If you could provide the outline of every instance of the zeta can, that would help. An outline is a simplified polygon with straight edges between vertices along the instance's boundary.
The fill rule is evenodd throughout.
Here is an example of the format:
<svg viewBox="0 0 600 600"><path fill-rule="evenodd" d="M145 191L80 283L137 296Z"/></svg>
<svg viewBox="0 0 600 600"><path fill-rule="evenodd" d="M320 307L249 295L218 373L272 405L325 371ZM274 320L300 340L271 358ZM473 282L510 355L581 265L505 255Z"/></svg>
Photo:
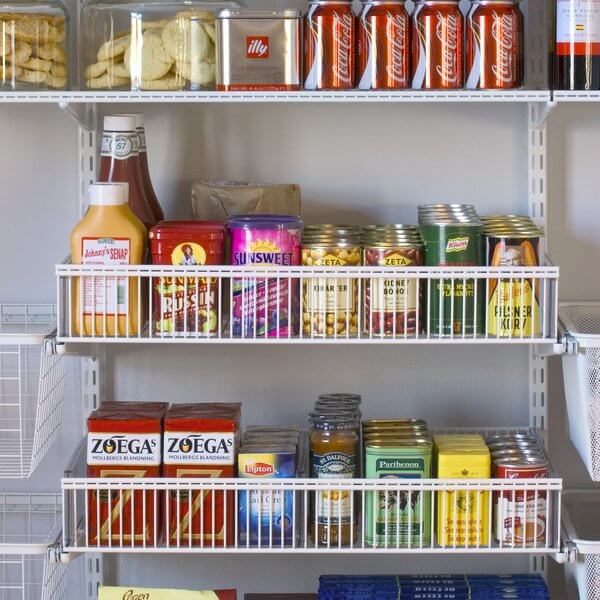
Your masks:
<svg viewBox="0 0 600 600"><path fill-rule="evenodd" d="M538 282L531 278L516 277L489 280L487 322L488 334L501 337L533 337L541 335L541 318ZM486 250L488 266L516 267L523 266L538 266L540 262L540 232L531 228L527 230L512 230L508 233L489 233L486 237Z"/></svg>
<svg viewBox="0 0 600 600"><path fill-rule="evenodd" d="M428 325L428 333L435 335L473 335L482 331L483 309L483 286L474 279L458 278L432 279L429 284L428 303L429 320ZM420 225L425 247L425 265L430 266L477 266L482 264L482 226L480 222L469 222L465 223L431 223Z"/></svg>

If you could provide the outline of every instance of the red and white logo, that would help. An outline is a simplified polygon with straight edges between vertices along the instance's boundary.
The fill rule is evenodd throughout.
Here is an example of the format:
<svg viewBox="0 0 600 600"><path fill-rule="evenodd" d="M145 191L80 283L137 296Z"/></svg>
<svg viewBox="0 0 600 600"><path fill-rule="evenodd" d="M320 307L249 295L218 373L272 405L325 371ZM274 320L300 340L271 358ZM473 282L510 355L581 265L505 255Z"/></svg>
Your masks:
<svg viewBox="0 0 600 600"><path fill-rule="evenodd" d="M249 36L246 38L247 58L269 58L269 36Z"/></svg>
<svg viewBox="0 0 600 600"><path fill-rule="evenodd" d="M255 463L246 465L245 470L246 474L255 476L264 477L269 477L275 473L275 469L273 465L261 462L257 462Z"/></svg>

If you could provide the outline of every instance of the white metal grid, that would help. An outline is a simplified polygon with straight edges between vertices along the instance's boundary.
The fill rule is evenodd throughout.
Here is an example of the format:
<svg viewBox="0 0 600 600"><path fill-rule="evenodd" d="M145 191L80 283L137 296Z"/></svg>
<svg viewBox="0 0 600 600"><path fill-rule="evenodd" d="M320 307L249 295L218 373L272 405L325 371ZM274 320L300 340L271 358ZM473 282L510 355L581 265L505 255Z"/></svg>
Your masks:
<svg viewBox="0 0 600 600"><path fill-rule="evenodd" d="M577 353L563 355L563 373L571 439L578 451L594 481L600 481L600 337L599 333L600 321L600 303L561 303L559 314L562 329L576 341Z"/></svg>
<svg viewBox="0 0 600 600"><path fill-rule="evenodd" d="M54 308L48 305L2 305L0 309L0 318L2 322L0 337L0 478L25 478L30 476L58 436L60 426L62 403L64 394L65 362L60 356L46 354L43 341L48 330L52 330L55 321Z"/></svg>
<svg viewBox="0 0 600 600"><path fill-rule="evenodd" d="M61 600L67 598L67 566L58 563L49 560L48 548L57 542L60 532L61 496L56 494L28 493L0 493L0 600Z"/></svg>
<svg viewBox="0 0 600 600"><path fill-rule="evenodd" d="M289 268L124 266L115 268L69 264L56 266L59 341L145 342L348 343L442 343L467 342L490 343L531 343L556 340L558 268L553 266L535 267L354 267L350 268L296 267ZM402 309L396 304L375 310L368 292L385 294L391 280L395 289L408 293L410 282L414 287L414 309ZM497 310L490 309L488 301L494 290L502 290ZM180 307L177 325L173 325L174 307ZM528 300L527 289L534 289Z"/></svg>
<svg viewBox="0 0 600 600"><path fill-rule="evenodd" d="M139 478L87 478L80 475L85 469L85 444L81 444L69 475L62 480L64 512L63 521L63 547L66 552L197 553L211 552L230 553L515 553L539 554L558 551L560 547L560 498L563 480L552 477L534 479L331 479L293 479L279 480ZM461 428L442 430L446 432L486 433L510 430ZM262 525L250 525L250 505L255 506L262 515ZM411 505L401 516L393 508ZM346 517L345 525L334 520L338 513ZM290 524L286 531L276 525L283 522ZM385 514L383 519L377 513L383 507ZM321 508L329 506L325 518ZM330 532L323 535L323 526ZM529 533L520 536L517 531Z"/></svg>
<svg viewBox="0 0 600 600"><path fill-rule="evenodd" d="M596 490L579 490L565 492L563 498L565 530L565 538L573 542L577 550L575 562L567 565L567 578L574 580L578 588L579 596L582 600L600 600L600 493Z"/></svg>

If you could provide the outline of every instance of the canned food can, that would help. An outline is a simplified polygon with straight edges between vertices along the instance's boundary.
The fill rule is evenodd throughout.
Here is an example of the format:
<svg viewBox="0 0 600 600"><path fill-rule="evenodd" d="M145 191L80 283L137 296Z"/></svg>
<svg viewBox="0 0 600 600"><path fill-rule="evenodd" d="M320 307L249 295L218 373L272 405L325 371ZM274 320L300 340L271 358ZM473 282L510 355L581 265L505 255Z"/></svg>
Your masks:
<svg viewBox="0 0 600 600"><path fill-rule="evenodd" d="M358 45L357 52L357 80L358 88L363 90L376 89L402 89L410 86L410 19L403 0L372 0L364 2L357 28Z"/></svg>
<svg viewBox="0 0 600 600"><path fill-rule="evenodd" d="M541 335L541 317L539 295L539 282L529 278L515 277L489 280L487 319L488 334L500 337L533 337ZM540 262L540 242L541 232L535 228L519 229L509 226L507 233L497 230L486 235L486 253L488 266L516 267L523 266L538 266Z"/></svg>
<svg viewBox="0 0 600 600"><path fill-rule="evenodd" d="M391 276L383 278L373 277L365 279L363 301L363 328L366 335L383 336L413 334L421 330L422 314L420 292L420 281L416 278L396 278ZM363 230L363 265L407 268L424 264L422 237L417 231L398 225L387 226Z"/></svg>
<svg viewBox="0 0 600 600"><path fill-rule="evenodd" d="M466 89L507 89L521 87L523 77L523 19L518 2L509 0L484 0L473 3L466 20Z"/></svg>
<svg viewBox="0 0 600 600"><path fill-rule="evenodd" d="M428 325L429 333L435 335L473 335L482 331L483 311L483 296L484 292L481 281L465 278L433 279L428 282L429 292L427 296L429 316ZM420 216L422 234L425 248L425 265L430 266L477 266L482 264L482 226L480 222L448 223L423 223Z"/></svg>
<svg viewBox="0 0 600 600"><path fill-rule="evenodd" d="M305 22L304 49L304 89L309 90L344 89L354 89L355 72L354 59L356 30L355 19L350 0L317 0L310 3Z"/></svg>
<svg viewBox="0 0 600 600"><path fill-rule="evenodd" d="M382 548L411 546L416 547L429 545L431 540L431 493L418 491L393 491L367 492L365 499L365 540L368 545ZM406 440L399 442L384 440L372 440L365 443L365 477L372 479L415 479L430 478L432 474L432 444L430 440Z"/></svg>
<svg viewBox="0 0 600 600"><path fill-rule="evenodd" d="M460 10L458 0L422 0L417 3L412 16L411 46L412 50L412 89L445 89L462 88L464 79L463 48L464 18Z"/></svg>
<svg viewBox="0 0 600 600"><path fill-rule="evenodd" d="M521 546L530 547L537 545L543 545L547 535L547 491L534 488L525 490L508 490L495 492L495 535L497 540L508 546L515 547ZM494 477L502 479L513 480L517 479L548 478L549 464L547 459L540 457L499 458L494 461Z"/></svg>

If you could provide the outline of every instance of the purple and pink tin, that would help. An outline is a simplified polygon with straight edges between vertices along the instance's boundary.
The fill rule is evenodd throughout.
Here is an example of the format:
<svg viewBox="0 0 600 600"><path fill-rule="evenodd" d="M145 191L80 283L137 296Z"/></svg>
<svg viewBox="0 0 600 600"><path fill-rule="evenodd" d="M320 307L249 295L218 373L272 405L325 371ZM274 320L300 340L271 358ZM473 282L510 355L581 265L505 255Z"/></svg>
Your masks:
<svg viewBox="0 0 600 600"><path fill-rule="evenodd" d="M286 278L258 278L254 275L247 278L234 278L232 282L232 335L238 337L285 337L298 334L298 326L299 280ZM260 269L264 266L274 266L289 267L301 265L301 244L302 222L298 217L283 215L248 215L229 218L228 222L231 238L231 264L237 266L246 266Z"/></svg>

